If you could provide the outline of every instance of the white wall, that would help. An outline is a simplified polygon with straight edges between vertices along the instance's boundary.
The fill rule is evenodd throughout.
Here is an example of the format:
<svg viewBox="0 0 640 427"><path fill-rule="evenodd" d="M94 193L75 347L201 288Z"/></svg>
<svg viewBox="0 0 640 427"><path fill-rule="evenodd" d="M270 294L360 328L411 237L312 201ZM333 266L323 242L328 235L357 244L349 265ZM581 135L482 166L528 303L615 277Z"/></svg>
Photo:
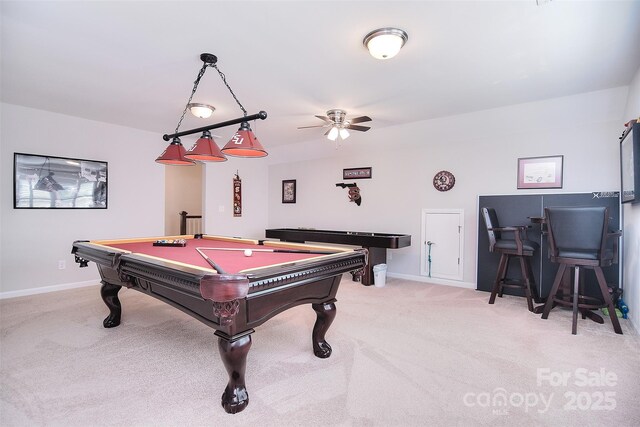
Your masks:
<svg viewBox="0 0 640 427"><path fill-rule="evenodd" d="M630 310L630 318L634 325L636 330L640 331L640 204L632 205L628 203L623 205L624 231L623 241L624 249L624 270L623 274L624 280L624 299ZM640 68L636 74L630 86L629 95L626 106L624 118L625 124L628 120L635 119L640 119Z"/></svg>
<svg viewBox="0 0 640 427"><path fill-rule="evenodd" d="M264 231L267 224L267 188L267 158L241 158L229 157L228 161L221 163L206 163L204 190L205 196L204 211L205 233L214 235L231 236L260 239L264 238ZM237 171L242 183L242 217L233 217L233 178Z"/></svg>
<svg viewBox="0 0 640 427"><path fill-rule="evenodd" d="M365 134L355 133L337 149L321 136L312 141L285 148L266 146L271 155L262 159L236 159L205 166L205 233L263 238L265 228L287 226L407 233L412 235L413 247L395 250L388 266L391 273L419 276L420 213L422 208L457 208L465 210L465 282L475 283L477 195L484 194L530 194L530 191L516 190L516 158L521 157L561 154L565 156L564 192L619 189L618 139L622 122L640 114L640 78L637 73L630 91L625 87L387 128L373 129ZM165 146L157 134L6 104L0 104L0 183L2 201L0 211L0 292L6 294L28 289L97 279L96 268L77 269L69 252L73 240L158 235L164 230L164 167L153 161ZM16 210L12 209L13 152L22 152L93 159L109 161L109 210ZM638 264L631 263L640 254L639 207L625 205L625 295L633 313L640 308ZM357 181L362 189L363 204L359 207L348 201L347 190L334 187L342 178L342 168L373 166L373 179ZM450 192L439 193L430 185L434 174L443 168L456 174L456 185ZM232 178L237 169L243 182L243 216L235 219L232 214ZM297 204L281 204L281 180L297 179ZM58 259L67 261L67 269L58 271ZM633 318L638 329L638 315Z"/></svg>
<svg viewBox="0 0 640 427"><path fill-rule="evenodd" d="M195 165L187 166L165 166L165 226L164 233L166 236L179 234L181 217L178 213L185 211L190 215L202 215L204 167L202 163L196 163Z"/></svg>
<svg viewBox="0 0 640 427"><path fill-rule="evenodd" d="M99 277L95 264L80 270L70 252L74 240L157 235L163 235L164 217L164 166L153 162L166 145L160 136L152 133L8 104L1 104L0 217L1 230L0 245L1 260L0 291L5 296L20 294L24 290L92 280ZM108 162L108 209L13 209L13 152L92 159ZM66 269L58 270L58 260L66 260Z"/></svg>
<svg viewBox="0 0 640 427"><path fill-rule="evenodd" d="M561 192L615 191L619 189L619 148L618 141L628 87L613 89L398 126L376 129L374 116L373 129L366 134L355 133L336 150L331 142L323 138L285 150L270 150L275 161L290 161L290 154L325 157L272 165L269 169L269 227L309 227L348 230L403 233L412 234L412 247L392 251L393 257L388 263L389 272L417 277L420 272L420 241L421 209L426 208L452 208L465 210L464 279L465 284L475 283L477 240L477 196L485 194L531 194ZM562 190L516 190L517 157L564 155L564 185ZM373 167L373 179L358 180L363 200L360 207L348 201L346 190L335 187L335 183L342 182L342 168L366 166ZM434 173L444 169L456 175L455 188L442 194L432 187ZM282 179L297 179L297 204L282 204L279 198Z"/></svg>

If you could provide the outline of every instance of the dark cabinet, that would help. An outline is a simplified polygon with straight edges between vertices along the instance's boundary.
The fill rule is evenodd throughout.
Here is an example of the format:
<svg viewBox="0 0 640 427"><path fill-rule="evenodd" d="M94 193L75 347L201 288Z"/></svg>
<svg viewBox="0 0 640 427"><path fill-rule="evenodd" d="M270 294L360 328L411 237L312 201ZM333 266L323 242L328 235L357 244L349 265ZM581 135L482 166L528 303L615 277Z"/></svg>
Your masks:
<svg viewBox="0 0 640 427"><path fill-rule="evenodd" d="M559 206L604 206L609 208L610 222L611 229L620 230L620 201L618 192L594 192L585 193L530 195L503 195L479 196L478 223L477 289L490 292L494 281L500 257L498 253L490 253L488 249L489 245L486 228L481 213L482 207L491 207L495 208L501 226L520 225L530 225L528 232L529 239L537 242L540 246L540 250L536 251L531 261L537 293L541 298L547 298L557 271L557 265L550 262L548 258L548 246L546 236L542 229L543 225L531 222L530 218L544 216L544 207ZM592 272L587 272L585 276L586 291L588 295L599 297L600 293L595 276ZM608 285L619 286L619 264L614 265L603 269ZM520 267L514 262L509 268L507 277L519 277ZM507 290L507 294L521 295L521 290Z"/></svg>

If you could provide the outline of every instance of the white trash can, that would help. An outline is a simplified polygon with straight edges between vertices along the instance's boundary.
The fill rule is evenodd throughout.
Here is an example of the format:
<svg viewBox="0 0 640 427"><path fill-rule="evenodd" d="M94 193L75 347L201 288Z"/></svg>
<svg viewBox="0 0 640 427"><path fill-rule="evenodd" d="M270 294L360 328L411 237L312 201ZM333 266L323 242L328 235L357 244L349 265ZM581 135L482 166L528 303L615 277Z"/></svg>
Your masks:
<svg viewBox="0 0 640 427"><path fill-rule="evenodd" d="M383 264L373 265L374 283L375 287L385 287L386 277L387 265L385 264Z"/></svg>

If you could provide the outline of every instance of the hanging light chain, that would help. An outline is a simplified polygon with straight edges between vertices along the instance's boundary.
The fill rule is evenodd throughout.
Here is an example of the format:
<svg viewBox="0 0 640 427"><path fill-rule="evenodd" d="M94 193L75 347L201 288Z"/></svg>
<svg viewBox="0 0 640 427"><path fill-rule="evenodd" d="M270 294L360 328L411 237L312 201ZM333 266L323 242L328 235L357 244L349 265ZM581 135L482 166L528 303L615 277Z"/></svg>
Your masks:
<svg viewBox="0 0 640 427"><path fill-rule="evenodd" d="M229 85L226 80L226 76L219 70L216 64L206 64L208 65L216 69L216 70L219 74L223 82L237 103L243 112L244 116L247 116L247 112L245 108L242 105L233 91Z"/></svg>
<svg viewBox="0 0 640 427"><path fill-rule="evenodd" d="M225 74L220 71L215 62L209 62L205 61L202 67L199 72L194 84L191 94L187 102L177 125L174 132L177 134L188 109L192 99L196 92L199 84L206 71L207 67L211 67L215 69L219 74L223 82L243 112L243 114L246 118L247 114L247 111L240 102L235 94L227 82Z"/></svg>
<svg viewBox="0 0 640 427"><path fill-rule="evenodd" d="M174 133L178 133L179 128L184 118L193 97L194 96L198 86L201 79L205 73L208 64L205 63L200 70L196 79L190 96L183 111L178 123L175 129Z"/></svg>

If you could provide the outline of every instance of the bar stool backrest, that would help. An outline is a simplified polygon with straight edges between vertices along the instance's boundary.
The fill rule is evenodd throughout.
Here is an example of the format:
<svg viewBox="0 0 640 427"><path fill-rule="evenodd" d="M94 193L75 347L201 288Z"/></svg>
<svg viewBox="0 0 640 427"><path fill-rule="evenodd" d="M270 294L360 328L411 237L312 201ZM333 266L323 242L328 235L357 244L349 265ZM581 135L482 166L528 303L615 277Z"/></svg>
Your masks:
<svg viewBox="0 0 640 427"><path fill-rule="evenodd" d="M483 216L487 230L489 241L489 251L493 252L496 241L501 239L501 232L493 230L495 228L500 228L496 212L494 208L484 207L482 211Z"/></svg>
<svg viewBox="0 0 640 427"><path fill-rule="evenodd" d="M601 253L604 249L608 225L608 208L604 207L546 207L545 216L548 226L550 250L552 255L557 256L559 251L575 249Z"/></svg>

